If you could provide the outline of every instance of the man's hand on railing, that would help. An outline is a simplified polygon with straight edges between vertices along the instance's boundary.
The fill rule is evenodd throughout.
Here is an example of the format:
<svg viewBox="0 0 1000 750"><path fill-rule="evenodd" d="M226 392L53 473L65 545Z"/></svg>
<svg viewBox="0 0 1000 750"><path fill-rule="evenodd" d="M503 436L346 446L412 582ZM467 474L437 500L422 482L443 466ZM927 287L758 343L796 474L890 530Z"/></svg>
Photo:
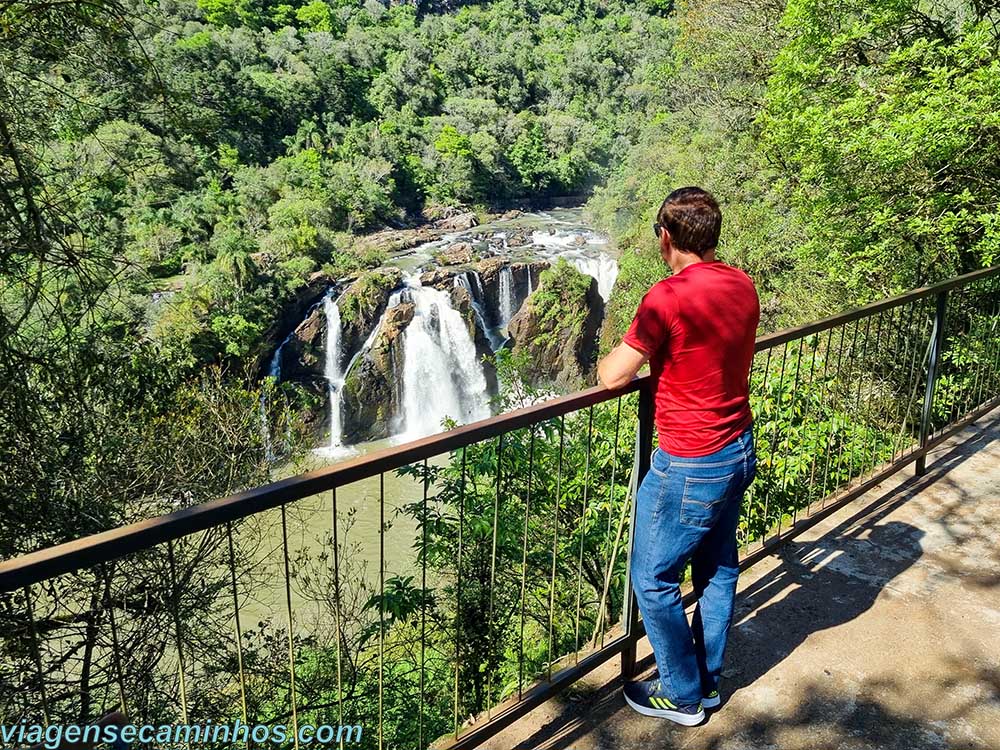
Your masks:
<svg viewBox="0 0 1000 750"><path fill-rule="evenodd" d="M648 360L649 356L625 343L621 343L598 363L598 374L601 384L612 390L624 387L632 380Z"/></svg>

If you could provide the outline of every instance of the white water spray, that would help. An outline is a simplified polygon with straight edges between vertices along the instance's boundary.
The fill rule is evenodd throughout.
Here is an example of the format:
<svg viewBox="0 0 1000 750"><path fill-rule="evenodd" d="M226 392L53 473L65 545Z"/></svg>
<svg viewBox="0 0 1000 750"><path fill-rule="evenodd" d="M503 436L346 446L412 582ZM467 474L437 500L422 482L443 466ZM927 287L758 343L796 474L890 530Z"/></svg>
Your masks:
<svg viewBox="0 0 1000 750"><path fill-rule="evenodd" d="M487 385L474 343L460 313L453 308L448 292L420 285L419 280L412 278L407 281L409 296L414 305L414 318L401 335L403 351L401 432L404 439L413 439L438 432L445 417L466 423L489 417Z"/></svg>

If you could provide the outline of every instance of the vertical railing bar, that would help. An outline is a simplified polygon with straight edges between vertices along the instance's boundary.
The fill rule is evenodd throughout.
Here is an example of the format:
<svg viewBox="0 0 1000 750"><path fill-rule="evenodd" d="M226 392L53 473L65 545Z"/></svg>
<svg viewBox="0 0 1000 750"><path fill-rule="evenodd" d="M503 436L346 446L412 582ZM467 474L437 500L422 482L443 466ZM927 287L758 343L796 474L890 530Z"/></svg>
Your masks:
<svg viewBox="0 0 1000 750"><path fill-rule="evenodd" d="M527 552L530 508L533 485L533 471L535 444L535 426L531 424L529 436L529 453L528 480L524 514L522 545L520 600L519 642L518 663L518 699L523 698L524 668L524 630L526 622L526 590Z"/></svg>
<svg viewBox="0 0 1000 750"><path fill-rule="evenodd" d="M908 304L908 318L904 329L906 333L904 339L907 343L907 348L903 350L910 363L905 381L907 400L903 413L899 433L893 447L892 461L894 462L905 453L904 443L907 426L912 408L912 396L916 391L916 386L910 388L914 381L917 360L920 348L918 341L913 335L913 320L916 310L922 301L916 301Z"/></svg>
<svg viewBox="0 0 1000 750"><path fill-rule="evenodd" d="M558 544L559 513L561 501L561 489L564 446L564 425L565 417L561 414L559 425L559 445L557 469L556 496L553 520L553 540L550 587L549 606L548 640L547 661L547 678L551 683L552 675L554 622L555 596L555 582L557 567Z"/></svg>
<svg viewBox="0 0 1000 750"><path fill-rule="evenodd" d="M884 379L886 383L890 384L891 404L887 410L888 414L888 425L886 433L891 441L887 444L891 449L889 460L894 460L896 443L896 416L901 396L895 376L895 369L892 365L896 363L905 364L908 347L907 339L903 336L906 308L902 306L890 312L889 331L895 330L896 336L885 365L885 370L889 373ZM871 464L873 471L878 462L878 444L873 449ZM898 322L895 318L898 309Z"/></svg>
<svg viewBox="0 0 1000 750"><path fill-rule="evenodd" d="M294 739L294 746L297 750L299 745L298 736L299 731L298 724L295 657L291 586L290 579L290 560L287 529L287 520L286 505L281 505L281 520L286 610L289 668L289 692L293 730L295 734Z"/></svg>
<svg viewBox="0 0 1000 750"><path fill-rule="evenodd" d="M990 323L996 316L999 303L994 303L993 310L983 322L983 334L986 338L983 347L984 356L980 358L979 369L976 370L976 381L973 389L976 393L972 398L972 405L969 411L973 409L978 409L983 402L983 384L986 380L986 376L988 372L987 365L989 358L989 353L992 347L989 337L991 327Z"/></svg>
<svg viewBox="0 0 1000 750"><path fill-rule="evenodd" d="M899 306L898 311L899 320L895 324L896 338L892 350L892 362L906 363L907 359L908 340L904 335L905 327L903 321L906 313L913 305ZM892 390L893 408L898 410L899 397L903 394L898 394L897 382L892 378ZM892 437L890 461L895 461L896 435L894 420L890 432ZM875 455L872 462L874 467L877 460L877 455ZM890 328L895 316L890 318Z"/></svg>
<svg viewBox="0 0 1000 750"><path fill-rule="evenodd" d="M337 489L335 486L331 491L332 537L333 550L332 550L335 624L335 635L337 639L336 658L337 698L338 710L338 722L342 727L344 723L343 698L343 669L342 665L343 655L342 651L344 639L343 632L341 589L339 562L339 515ZM342 739L339 745L343 745Z"/></svg>
<svg viewBox="0 0 1000 750"><path fill-rule="evenodd" d="M976 341L975 349L977 353L977 367L975 373L975 377L970 394L970 400L971 405L965 413L969 413L974 409L978 407L980 403L980 397L982 389L982 376L985 370L986 357L979 354L980 350L980 342ZM989 316L985 312L980 325L984 329L983 332L985 337ZM982 341L982 352L987 351L988 344L987 341Z"/></svg>
<svg viewBox="0 0 1000 750"><path fill-rule="evenodd" d="M179 687L180 691L182 719L185 724L189 722L187 705L186 684L184 666L181 622L179 612L179 593L173 540L168 540L168 563L171 581L171 606L175 629L175 636L178 660ZM185 745L190 748L189 740Z"/></svg>
<svg viewBox="0 0 1000 750"><path fill-rule="evenodd" d="M867 456L862 456L862 470L860 477L867 476L874 468L875 454L877 454L880 431L875 425L877 408L875 402L877 394L874 386L882 380L880 367L874 366L870 363L868 368L872 387L866 407L866 419L873 434L872 440L873 446L872 465L868 466ZM880 346L885 312L881 310L878 314L878 321L874 338L875 346L873 350L876 363L881 350ZM863 447L866 454L868 449L866 436Z"/></svg>
<svg viewBox="0 0 1000 750"><path fill-rule="evenodd" d="M380 472L379 477L379 627L378 650L378 725L377 742L379 750L382 750L384 742L384 657L385 635L385 503L384 472Z"/></svg>
<svg viewBox="0 0 1000 750"><path fill-rule="evenodd" d="M852 426L846 415L849 415L849 404L851 391L853 390L851 381L849 376L844 390L845 424L845 433L842 437L838 451L837 466L843 468L845 445ZM856 355L858 340L861 328L861 321L857 320L854 324L851 345L849 350L850 354L850 361L854 361L857 359ZM840 486L836 486L831 494L835 494L849 486L850 480L850 470L848 470L847 484ZM854 369L849 366L848 372L854 374Z"/></svg>
<svg viewBox="0 0 1000 750"><path fill-rule="evenodd" d="M421 521L421 601L420 624L420 645L419 702L418 746L422 750L424 746L424 712L426 704L425 689L426 630L427 588L427 540L429 473L428 461L424 458L423 465L423 477Z"/></svg>
<svg viewBox="0 0 1000 750"><path fill-rule="evenodd" d="M602 649L605 643L604 621L607 608L607 597L609 592L611 571L617 552L618 540L622 531L624 513L628 505L624 502L618 532L614 538L609 556L609 567L599 606L599 612L597 622L595 626L595 635L600 632L600 646ZM610 486L609 491L608 538L611 538L611 531L616 481L616 473L618 462L618 447L620 436L620 423L622 404L622 399L619 395L617 403L615 429L612 453L612 465Z"/></svg>
<svg viewBox="0 0 1000 750"><path fill-rule="evenodd" d="M248 723L248 715L245 674L242 644L242 632L235 560L235 554L232 529L232 522L226 522L226 528L230 581L234 610L234 625L237 649L236 649L238 672L239 676L242 717L244 724Z"/></svg>
<svg viewBox="0 0 1000 750"><path fill-rule="evenodd" d="M925 449L928 442L933 412L933 402L941 352L943 347L947 314L947 292L941 292L936 295L935 305L934 322L931 333L931 344L921 422L920 437L920 448ZM922 453L917 459L915 469L917 476L922 476L926 471L926 454Z"/></svg>
<svg viewBox="0 0 1000 750"><path fill-rule="evenodd" d="M493 644L493 630L496 570L496 558L498 542L499 512L499 504L502 485L502 462L504 433L500 433L497 440L497 449L496 476L493 507L493 518L490 569L490 580L487 623L487 644ZM493 669L487 673L487 721L492 715L492 687Z"/></svg>
<svg viewBox="0 0 1000 750"><path fill-rule="evenodd" d="M639 391L638 406L638 415L633 462L628 491L629 531L628 556L626 560L622 619L626 637L620 656L621 668L621 678L625 680L632 679L636 672L639 617L638 605L631 579L631 568L630 563L634 549L636 517L635 508L638 491L651 466L652 454L656 450L653 446L653 438L655 425L653 388L647 379Z"/></svg>
<svg viewBox="0 0 1000 750"><path fill-rule="evenodd" d="M812 354L810 362L808 380L808 386L804 387L807 397L805 406L803 412L802 423L805 428L803 433L808 432L809 416L812 410L813 392L815 381L814 375L816 358L819 347L819 338L817 334L815 347L812 347ZM797 514L800 504L807 510L811 499L810 494L810 489L807 485L805 488L805 495L804 500L797 497L796 501L793 506L792 522L793 526L797 521ZM815 461L815 452L812 457Z"/></svg>
<svg viewBox="0 0 1000 750"><path fill-rule="evenodd" d="M121 660L121 647L117 622L114 612L114 598L111 594L111 584L114 574L114 565L110 566L110 571L106 564L102 564L103 571L108 581L108 602L107 607L112 638L112 646L114 654L114 664L119 692L120 709L123 715L128 716L128 710L125 696L126 690Z"/></svg>
<svg viewBox="0 0 1000 750"><path fill-rule="evenodd" d="M768 347L766 350L766 357L762 382L761 395L762 400L766 398L768 383L770 372L770 364L774 347ZM760 485L756 482L751 484L748 493L747 499L748 507L752 504L757 504L757 487ZM762 549L766 542L767 533L766 508L764 520L765 529L760 538L760 546ZM752 403L755 395L749 391L753 385L752 378L748 378L748 391ZM766 493L765 495L765 505L766 503Z"/></svg>
<svg viewBox="0 0 1000 750"><path fill-rule="evenodd" d="M50 713L43 666L41 655L40 641L31 594L31 586L29 585L23 588L29 622L31 649L36 668L39 687L39 693L41 700L43 718L46 728L51 724Z"/></svg>
<svg viewBox="0 0 1000 750"><path fill-rule="evenodd" d="M833 450L833 444L836 437L836 424L839 414L843 391L841 384L842 365L847 324L841 324L840 329L840 337L838 349L836 369L833 381L834 399L833 397L834 418L830 420L830 431L825 452L821 508L825 508L825 502L830 493L830 462Z"/></svg>
<svg viewBox="0 0 1000 750"><path fill-rule="evenodd" d="M799 346L795 361L795 373L789 406L792 417L794 417L795 408L799 387L802 355L805 341L805 336L798 339ZM782 475L781 488L783 491L789 488L788 476L789 466L791 462L787 460L787 454ZM794 491L789 493L791 497L791 502L793 514L793 522L795 517L795 509L798 503L798 499ZM791 430L790 429L785 439L786 443L790 449ZM784 513L779 516L778 529L778 534L780 537L782 518Z"/></svg>
<svg viewBox="0 0 1000 750"><path fill-rule="evenodd" d="M997 335L1000 318L1000 296L995 289L994 294L997 298L991 320L987 328L987 335L991 336L987 357L988 366L985 380L987 392L986 398L989 399L997 380L998 370L998 360L1000 360L1000 339ZM979 399L980 405L984 402L981 393Z"/></svg>
<svg viewBox="0 0 1000 750"><path fill-rule="evenodd" d="M580 539L578 569L578 581L576 603L575 630L575 663L579 664L581 603L582 597L582 584L583 578L582 574L586 518L588 507L588 494L590 478L590 469L593 420L593 405L588 408L588 424L583 494L579 531Z"/></svg>
<svg viewBox="0 0 1000 750"><path fill-rule="evenodd" d="M824 351L822 372L820 376L820 380L822 387L820 388L821 394L818 398L821 406L821 410L827 407L826 391L829 361L831 354L830 347L834 328L828 328L826 345ZM809 473L810 477L807 492L807 498L810 507L812 505L815 486L815 481L816 469L818 462L818 451L813 451L813 454ZM821 426L817 426L815 433L814 445L818 445L822 428Z"/></svg>
<svg viewBox="0 0 1000 750"><path fill-rule="evenodd" d="M459 713L459 696L461 661L462 614L463 610L462 595L462 574L464 543L464 524L466 493L467 449L463 445L462 450L460 477L459 520L457 560L456 591L456 626L455 649L456 649L454 687L454 735L457 740L460 734Z"/></svg>
<svg viewBox="0 0 1000 750"><path fill-rule="evenodd" d="M780 367L775 404L776 413L772 423L772 432L769 444L769 467L773 473L776 482L777 478L775 455L777 448L777 436L779 428L780 416L783 410L783 392L782 388L787 357L788 341L783 344L782 362ZM770 526L768 511L771 492L769 486L763 500L764 508L763 515L764 525L763 538L766 542L768 530ZM778 533L780 534L780 517L779 515Z"/></svg>
<svg viewBox="0 0 1000 750"><path fill-rule="evenodd" d="M872 315L865 317L865 330L861 347L861 356L853 361L858 365L854 369L857 379L857 386L854 407L851 412L855 417L861 413L861 399L865 372L864 365L867 358L870 336ZM848 480L845 488L850 488L855 478L855 462L854 452L852 448L849 458ZM862 431L866 430L868 425L862 424Z"/></svg>

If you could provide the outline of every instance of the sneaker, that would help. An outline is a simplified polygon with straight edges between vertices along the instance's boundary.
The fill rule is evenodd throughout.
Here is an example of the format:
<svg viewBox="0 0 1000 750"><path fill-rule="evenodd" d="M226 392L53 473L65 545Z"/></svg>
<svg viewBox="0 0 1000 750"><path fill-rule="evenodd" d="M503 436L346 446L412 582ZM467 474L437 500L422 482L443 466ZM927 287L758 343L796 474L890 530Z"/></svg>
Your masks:
<svg viewBox="0 0 1000 750"><path fill-rule="evenodd" d="M721 703L721 698L718 690L711 690L702 700L702 707L708 709L718 707Z"/></svg>
<svg viewBox="0 0 1000 750"><path fill-rule="evenodd" d="M684 726L694 726L701 723L706 718L701 703L684 706L677 706L663 694L659 679L627 683L624 688L624 696L628 704L639 713L644 715L667 719Z"/></svg>

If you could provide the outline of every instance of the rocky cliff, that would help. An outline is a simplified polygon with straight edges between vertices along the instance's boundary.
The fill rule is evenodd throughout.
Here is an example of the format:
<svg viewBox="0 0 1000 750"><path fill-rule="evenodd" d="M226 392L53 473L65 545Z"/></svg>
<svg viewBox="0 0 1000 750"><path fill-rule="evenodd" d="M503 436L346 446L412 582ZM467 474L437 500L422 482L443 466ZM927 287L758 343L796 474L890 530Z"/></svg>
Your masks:
<svg viewBox="0 0 1000 750"><path fill-rule="evenodd" d="M572 390L594 383L599 333L604 313L604 305L595 279L581 273L564 261L560 261L555 266L541 274L538 287L509 323L509 332L514 353L525 352L532 363L531 374L532 385Z"/></svg>
<svg viewBox="0 0 1000 750"><path fill-rule="evenodd" d="M402 303L386 312L370 349L357 360L348 374L343 387L342 409L343 413L343 441L348 444L387 437L392 431L392 422L400 412L401 385L402 381L399 371L403 361L400 335L413 318L414 308L413 303Z"/></svg>

